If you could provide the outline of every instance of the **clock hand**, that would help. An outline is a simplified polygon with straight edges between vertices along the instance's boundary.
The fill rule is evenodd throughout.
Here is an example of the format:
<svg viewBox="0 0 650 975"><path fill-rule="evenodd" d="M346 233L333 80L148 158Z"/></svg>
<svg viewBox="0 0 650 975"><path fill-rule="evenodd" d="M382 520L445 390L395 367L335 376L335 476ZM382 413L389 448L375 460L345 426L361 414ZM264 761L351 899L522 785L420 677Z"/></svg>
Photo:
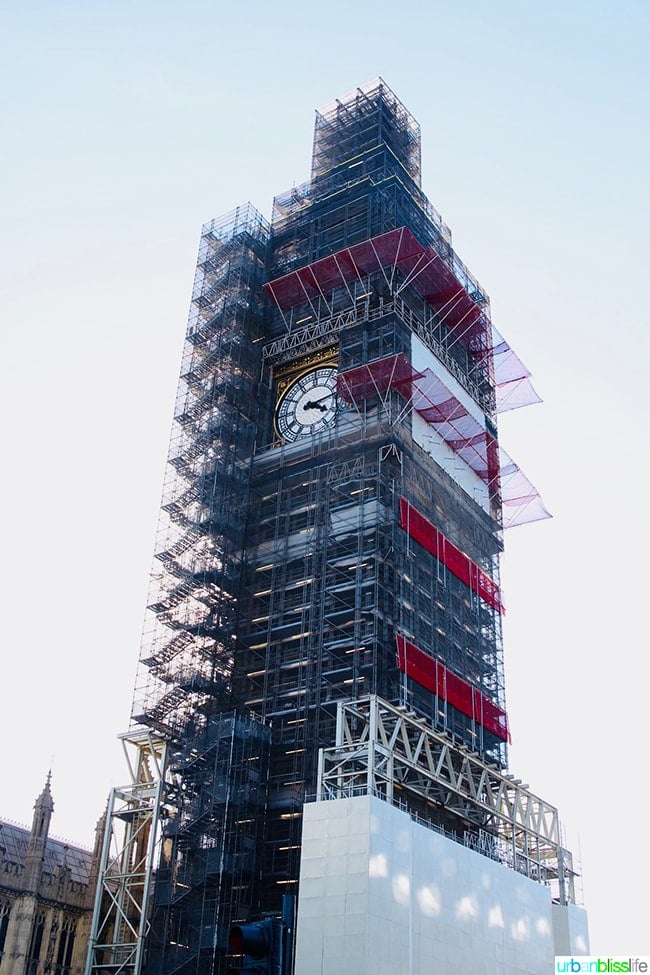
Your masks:
<svg viewBox="0 0 650 975"><path fill-rule="evenodd" d="M323 397L319 400L311 401L306 402L303 407L305 410L312 409L317 409L322 412L327 412L328 408L326 405L321 405L322 401L329 398L329 393L327 397Z"/></svg>

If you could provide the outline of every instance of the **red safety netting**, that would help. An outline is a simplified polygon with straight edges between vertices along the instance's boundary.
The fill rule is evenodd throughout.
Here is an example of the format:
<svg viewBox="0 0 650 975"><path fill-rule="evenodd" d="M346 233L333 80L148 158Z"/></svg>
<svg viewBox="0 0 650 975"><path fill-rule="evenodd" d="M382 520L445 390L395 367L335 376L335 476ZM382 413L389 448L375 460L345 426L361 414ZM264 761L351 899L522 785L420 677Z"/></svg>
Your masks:
<svg viewBox="0 0 650 975"><path fill-rule="evenodd" d="M402 352L346 371L337 375L337 387L339 395L350 403L374 395L384 395L391 388L396 389L430 425L434 427L443 440L453 449L484 482L492 485L498 477L498 465L488 462L488 435L486 429L451 392L441 379L429 369L417 372Z"/></svg>
<svg viewBox="0 0 650 975"><path fill-rule="evenodd" d="M396 292L412 283L450 330L455 339L468 348L475 359L492 358L487 372L493 373L497 392L497 412L514 409L540 401L530 382L530 373L492 324L484 310L470 295L468 289L475 286L458 259L454 260L454 270L433 248L421 245L408 228L402 227L359 243L267 283L262 288L279 309L287 309L318 297L326 298L334 291L381 269L391 287L394 283ZM393 281L395 268L400 270L405 278L398 283Z"/></svg>
<svg viewBox="0 0 650 975"><path fill-rule="evenodd" d="M397 667L408 677L414 680L423 687L440 697L463 714L471 718L503 741L511 742L507 713L483 694L480 690L450 671L438 660L430 656L401 635L397 633Z"/></svg>
<svg viewBox="0 0 650 975"><path fill-rule="evenodd" d="M466 284L461 283L459 276L468 278L468 274L457 259L458 276L432 246L424 247L405 226L354 245L304 267L295 270L264 285L264 291L280 309L286 309L318 297L326 298L334 290L382 270L389 284L393 283L394 269L399 269L404 279L394 283L402 287L412 283L423 297L437 312L457 340L467 347L478 351L490 346L491 323L479 304L469 295L468 288L477 285L468 279Z"/></svg>
<svg viewBox="0 0 650 975"><path fill-rule="evenodd" d="M482 424L449 389L439 376L427 369L417 372L402 352L346 371L337 376L337 392L345 401L354 403L374 395L384 396L390 388L397 390L482 481L487 484L493 494L499 494L505 508L503 526L505 528L549 517L537 491L525 475Z"/></svg>
<svg viewBox="0 0 650 975"><path fill-rule="evenodd" d="M458 548L405 498L400 497L400 526L406 530L408 534L447 567L453 575L466 585L473 592L477 594L491 607L503 614L505 610L501 597L500 589L490 577L464 553Z"/></svg>

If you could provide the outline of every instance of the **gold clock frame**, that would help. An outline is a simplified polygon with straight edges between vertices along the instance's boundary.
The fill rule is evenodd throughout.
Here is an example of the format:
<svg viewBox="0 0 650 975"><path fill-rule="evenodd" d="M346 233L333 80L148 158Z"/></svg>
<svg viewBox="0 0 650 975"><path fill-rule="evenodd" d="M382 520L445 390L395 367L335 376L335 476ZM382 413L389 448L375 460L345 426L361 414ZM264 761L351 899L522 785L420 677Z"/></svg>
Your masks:
<svg viewBox="0 0 650 975"><path fill-rule="evenodd" d="M276 441L281 442L282 438L276 426L277 411L284 396L290 387L303 376L320 367L327 367L338 368L338 350L330 348L293 360L274 369L275 399L274 403L273 422L274 433Z"/></svg>

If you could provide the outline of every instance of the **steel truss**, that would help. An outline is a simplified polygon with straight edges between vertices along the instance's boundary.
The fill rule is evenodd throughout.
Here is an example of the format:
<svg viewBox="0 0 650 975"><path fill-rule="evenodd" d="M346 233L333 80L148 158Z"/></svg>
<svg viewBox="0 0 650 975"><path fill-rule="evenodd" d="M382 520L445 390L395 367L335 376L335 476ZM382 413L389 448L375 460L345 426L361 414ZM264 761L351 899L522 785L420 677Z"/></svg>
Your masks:
<svg viewBox="0 0 650 975"><path fill-rule="evenodd" d="M109 797L100 867L85 975L139 975L142 967L154 870L158 860L158 844L167 742L150 731L136 731L120 735L131 775L130 785L113 789Z"/></svg>
<svg viewBox="0 0 650 975"><path fill-rule="evenodd" d="M368 793L422 813L423 805L432 811L442 806L457 820L461 831L468 831L481 841L472 844L484 853L491 844L491 855L529 877L552 887L554 899L562 903L575 903L574 875L571 853L561 845L561 832L557 809L529 791L520 781L489 764L444 734L433 730L428 723L404 707L394 706L373 695L355 701L338 703L336 745L320 751L317 800L333 799Z"/></svg>

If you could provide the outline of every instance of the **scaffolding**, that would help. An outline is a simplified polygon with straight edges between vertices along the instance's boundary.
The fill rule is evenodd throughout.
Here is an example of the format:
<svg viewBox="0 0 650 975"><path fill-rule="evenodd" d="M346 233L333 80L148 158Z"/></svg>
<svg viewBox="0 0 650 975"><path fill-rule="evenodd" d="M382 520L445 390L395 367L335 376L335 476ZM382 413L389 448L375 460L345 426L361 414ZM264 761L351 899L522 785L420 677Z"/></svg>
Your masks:
<svg viewBox="0 0 650 975"><path fill-rule="evenodd" d="M179 382L155 554L156 562L145 623L132 712L134 726L155 730L169 742L166 766L166 816L152 902L146 964L148 972L204 973L226 963L228 923L248 919L257 907L260 867L257 852L262 836L269 755L269 728L237 707L232 691L232 673L237 651L237 627L248 512L248 487L258 419L256 388L259 380L264 276L269 230L266 221L249 205L203 227Z"/></svg>
<svg viewBox="0 0 650 975"><path fill-rule="evenodd" d="M229 926L249 919L255 909L260 870L258 851L264 834L266 793L269 759L270 729L257 720L225 713L214 719L199 736L175 743L167 764L169 785L165 797L167 805L161 836L161 850L151 908L146 960L147 972L210 972L223 963L227 953Z"/></svg>
<svg viewBox="0 0 650 975"><path fill-rule="evenodd" d="M456 840L550 888L554 903L576 903L575 874L571 853L563 845L558 810L530 791L527 785L482 760L478 752L470 751L436 732L413 711L391 705L374 695L338 705L336 745L320 752L317 801L370 794L410 811L417 819L436 829L441 823L436 809L443 805L447 815L445 832Z"/></svg>
<svg viewBox="0 0 650 975"><path fill-rule="evenodd" d="M167 742L151 732L143 731L120 735L130 774L130 783L111 791L106 812L99 882L97 886L85 975L140 975L149 929L149 912L154 872L158 863Z"/></svg>
<svg viewBox="0 0 650 975"><path fill-rule="evenodd" d="M450 232L420 189L420 145L418 125L380 78L317 112L311 181L275 198L271 225L249 205L203 227L176 402L153 573L132 711L133 725L167 741L161 847L148 913L147 972L151 975L222 975L228 967L227 925L279 911L283 895L298 893L303 803L316 790L320 758L336 741L340 702L377 696L391 707L411 708L443 740L474 752L499 775L507 766L508 733L503 674L499 564L508 499L505 464L495 425L499 411L536 401L527 370L491 324L488 297L452 249ZM319 368L337 373L331 422L295 440L280 436L275 421L276 404L295 379ZM518 511L538 495L526 480L511 500ZM489 825L481 815L466 825L477 844ZM439 826L454 818L443 802L436 807Z"/></svg>
<svg viewBox="0 0 650 975"><path fill-rule="evenodd" d="M259 376L259 337L262 333L262 294L269 226L249 205L203 227L174 415L155 554L159 568L153 574L133 704L133 721L176 738L193 737L209 723L210 715L230 708L231 674L235 651L237 607L248 510L247 499L250 459L254 447L257 416L255 392Z"/></svg>
<svg viewBox="0 0 650 975"><path fill-rule="evenodd" d="M312 181L316 182L339 165L347 166L361 159L369 151L380 145L387 147L400 162L411 178L419 185L421 180L421 141L419 124L380 77L366 84L320 108L316 113L312 161Z"/></svg>

